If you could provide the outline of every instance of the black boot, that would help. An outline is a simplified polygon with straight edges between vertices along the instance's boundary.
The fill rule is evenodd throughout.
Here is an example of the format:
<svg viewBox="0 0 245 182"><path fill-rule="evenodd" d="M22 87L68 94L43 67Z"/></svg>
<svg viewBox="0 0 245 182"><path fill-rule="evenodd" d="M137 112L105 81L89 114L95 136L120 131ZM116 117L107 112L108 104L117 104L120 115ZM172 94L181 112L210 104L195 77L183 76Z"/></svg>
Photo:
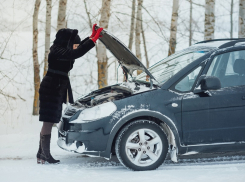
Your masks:
<svg viewBox="0 0 245 182"><path fill-rule="evenodd" d="M59 160L56 160L51 156L50 151L50 146L51 134L47 135L41 135L41 149L42 151L40 157L42 165L43 164L47 162L48 163L52 164L56 164L60 162Z"/></svg>
<svg viewBox="0 0 245 182"><path fill-rule="evenodd" d="M42 151L41 148L41 132L40 134L39 147L36 157L37 157L37 163L40 164L41 162L40 156Z"/></svg>

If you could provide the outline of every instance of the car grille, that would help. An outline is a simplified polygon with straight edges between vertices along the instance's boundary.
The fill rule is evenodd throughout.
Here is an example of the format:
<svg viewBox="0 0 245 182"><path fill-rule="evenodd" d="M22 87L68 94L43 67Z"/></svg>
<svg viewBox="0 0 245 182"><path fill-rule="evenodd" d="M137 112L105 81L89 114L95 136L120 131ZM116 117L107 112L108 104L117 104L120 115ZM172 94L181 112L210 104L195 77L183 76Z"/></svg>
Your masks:
<svg viewBox="0 0 245 182"><path fill-rule="evenodd" d="M62 122L64 122L64 129L63 127L64 131L67 131L69 127L68 128L70 118L77 112L77 109L70 106L71 107L68 107L64 114L62 116Z"/></svg>

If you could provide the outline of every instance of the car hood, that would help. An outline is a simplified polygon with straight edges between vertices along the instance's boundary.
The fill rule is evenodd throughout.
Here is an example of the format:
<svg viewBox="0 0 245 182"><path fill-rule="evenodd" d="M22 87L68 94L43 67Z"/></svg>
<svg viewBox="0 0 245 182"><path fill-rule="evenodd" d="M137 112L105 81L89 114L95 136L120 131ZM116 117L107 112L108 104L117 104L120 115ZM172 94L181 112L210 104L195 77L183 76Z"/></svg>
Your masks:
<svg viewBox="0 0 245 182"><path fill-rule="evenodd" d="M141 70L145 72L150 78L155 79L153 76L147 69L143 64L127 47L118 39L106 30L103 30L101 33L103 36L98 39L105 45L105 46L117 59L119 63L119 64L123 66L125 71L132 76L132 73L136 70ZM97 29L100 27L96 26Z"/></svg>

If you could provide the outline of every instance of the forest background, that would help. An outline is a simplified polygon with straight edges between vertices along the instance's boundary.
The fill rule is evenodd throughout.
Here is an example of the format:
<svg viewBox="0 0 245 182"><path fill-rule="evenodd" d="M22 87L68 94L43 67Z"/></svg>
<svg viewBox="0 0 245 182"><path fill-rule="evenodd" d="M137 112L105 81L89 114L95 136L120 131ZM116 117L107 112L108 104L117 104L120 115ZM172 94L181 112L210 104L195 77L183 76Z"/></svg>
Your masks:
<svg viewBox="0 0 245 182"><path fill-rule="evenodd" d="M0 125L3 130L2 134L12 133L20 130L28 125L31 125L38 120L38 91L40 83L47 69L47 56L58 29L68 27L66 28L78 29L80 37L83 39L91 34L93 24L96 23L107 30L119 39L148 67L174 53L200 41L213 39L245 37L244 19L245 13L245 0L1 0L0 5ZM71 83L75 99L84 94L96 89L119 82L123 82L123 75L116 59L101 43L97 43L97 48L90 51L84 56L76 60L74 67L70 74Z"/></svg>

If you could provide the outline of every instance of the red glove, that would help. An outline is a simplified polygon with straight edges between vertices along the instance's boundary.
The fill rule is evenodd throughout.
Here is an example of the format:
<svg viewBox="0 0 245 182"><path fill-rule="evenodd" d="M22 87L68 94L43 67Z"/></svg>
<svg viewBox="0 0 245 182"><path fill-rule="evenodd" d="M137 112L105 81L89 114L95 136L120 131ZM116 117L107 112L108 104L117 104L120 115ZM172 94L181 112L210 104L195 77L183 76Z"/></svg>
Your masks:
<svg viewBox="0 0 245 182"><path fill-rule="evenodd" d="M96 29L95 31L95 26L98 24L94 24L92 29L92 33L90 37L91 38L92 38L96 35L97 31Z"/></svg>
<svg viewBox="0 0 245 182"><path fill-rule="evenodd" d="M101 35L100 34L103 29L104 28L101 28L97 29L97 31L94 37L91 38L91 39L95 44L97 40L100 36L101 37L103 36Z"/></svg>

